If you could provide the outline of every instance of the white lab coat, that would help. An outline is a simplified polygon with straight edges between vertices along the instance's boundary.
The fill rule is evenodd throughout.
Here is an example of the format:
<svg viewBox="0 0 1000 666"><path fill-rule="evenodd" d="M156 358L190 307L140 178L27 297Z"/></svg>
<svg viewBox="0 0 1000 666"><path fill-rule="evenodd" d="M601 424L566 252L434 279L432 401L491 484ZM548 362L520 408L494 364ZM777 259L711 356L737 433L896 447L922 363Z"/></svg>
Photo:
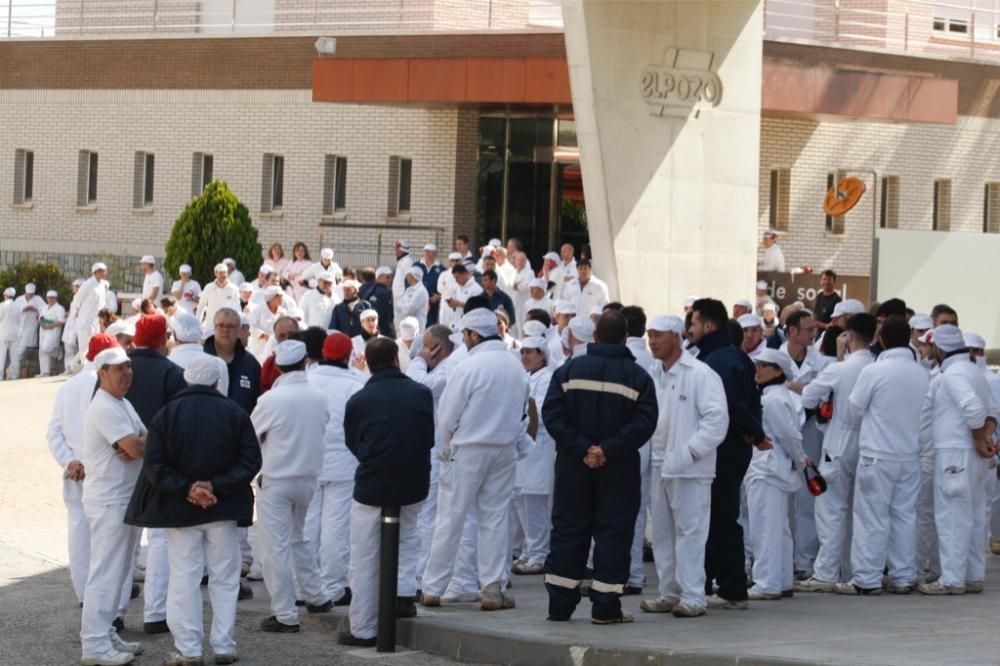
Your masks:
<svg viewBox="0 0 1000 666"><path fill-rule="evenodd" d="M299 277L300 280L308 282L313 279L317 279L321 274L329 272L333 274L337 284L343 281L343 273L342 269L337 262L332 261L328 267L323 266L322 261L314 263L304 270Z"/></svg>
<svg viewBox="0 0 1000 666"><path fill-rule="evenodd" d="M396 318L397 323L400 319L399 314L400 310L398 305L407 287L406 280L406 276L414 264L414 260L411 255L407 254L399 258L398 257L391 287Z"/></svg>
<svg viewBox="0 0 1000 666"><path fill-rule="evenodd" d="M90 336L99 330L97 316L100 310L107 307L107 296L108 286L105 280L98 281L95 276L90 276L80 287L75 298L78 302L76 326L80 350L85 353Z"/></svg>
<svg viewBox="0 0 1000 666"><path fill-rule="evenodd" d="M526 264L525 268L519 272L512 266L508 282L510 289L510 294L514 302L516 318L518 325L522 324L525 320L525 315L527 311L525 305L530 299L531 301L529 284L535 277L531 269L530 264Z"/></svg>
<svg viewBox="0 0 1000 666"><path fill-rule="evenodd" d="M329 329L333 309L337 302L333 296L325 294L318 289L311 289L302 295L299 305L303 317L303 321L306 327L318 327L325 330Z"/></svg>
<svg viewBox="0 0 1000 666"><path fill-rule="evenodd" d="M411 286L407 286L399 299L394 299L399 317L396 321L397 327L402 318L413 316L418 320L419 326L418 333L422 333L426 328L429 300L429 295L422 282L418 281Z"/></svg>
<svg viewBox="0 0 1000 666"><path fill-rule="evenodd" d="M269 352L268 345L274 334L274 325L278 318L287 314L282 306L278 306L277 310L273 311L265 304L254 309L248 316L250 327L250 337L247 350L252 354L262 363Z"/></svg>
<svg viewBox="0 0 1000 666"><path fill-rule="evenodd" d="M59 348L62 338L63 325L65 324L66 312L64 307L57 303L53 305L46 304L39 310L39 318L44 319L52 323L61 323L57 327L46 329L39 328L39 346L40 354L58 355Z"/></svg>
<svg viewBox="0 0 1000 666"><path fill-rule="evenodd" d="M450 270L446 269L438 277L437 290L441 297L438 320L440 324L450 327L456 319L455 311L447 305L447 300L454 297L458 289L458 285L453 275Z"/></svg>
<svg viewBox="0 0 1000 666"><path fill-rule="evenodd" d="M159 301L164 295L164 280L162 274L155 270L146 274L143 281L142 296L143 299L149 299L153 298L153 293L154 289L158 289L156 297L157 305L159 305Z"/></svg>
<svg viewBox="0 0 1000 666"><path fill-rule="evenodd" d="M596 277L592 277L585 285L581 285L577 278L564 285L562 299L576 303L576 311L579 316L589 317L595 308L601 308L609 303L609 292L606 283Z"/></svg>
<svg viewBox="0 0 1000 666"><path fill-rule="evenodd" d="M47 306L46 302L36 294L30 297L23 295L14 300L14 308L18 316L18 334L17 345L20 350L38 346L39 338L39 325L38 318ZM26 308L34 308L34 310L25 311Z"/></svg>
<svg viewBox="0 0 1000 666"><path fill-rule="evenodd" d="M518 322L523 323L528 312L535 309L541 309L548 313L550 317L554 316L555 305L551 298L546 296L538 300L531 298L525 300L522 307L523 314L518 313Z"/></svg>
<svg viewBox="0 0 1000 666"><path fill-rule="evenodd" d="M455 289L451 297L464 305L469 298L485 293L480 284L470 277L464 285L459 285L455 281ZM446 318L449 324L455 323L459 321L463 314L463 307L451 308L443 298L440 310L442 314L447 310L449 311Z"/></svg>
<svg viewBox="0 0 1000 666"><path fill-rule="evenodd" d="M239 295L238 285L230 280L220 287L217 281L213 281L204 287L196 310L197 315L204 326L212 326L214 322L214 317L218 310L229 307L238 313L242 311Z"/></svg>
<svg viewBox="0 0 1000 666"><path fill-rule="evenodd" d="M757 267L760 272L785 272L785 261L782 248L776 243L765 250L761 264Z"/></svg>
<svg viewBox="0 0 1000 666"><path fill-rule="evenodd" d="M292 372L278 377L271 389L260 397L251 417L261 445L262 459L261 474L264 480L298 478L315 480L321 470L323 461L325 429L329 420L327 397L310 385L304 372Z"/></svg>
<svg viewBox="0 0 1000 666"><path fill-rule="evenodd" d="M185 311L192 314L196 312L198 301L202 291L200 284L196 281L192 279L185 281L181 280L177 280L172 283L171 292L176 299L179 307Z"/></svg>
<svg viewBox="0 0 1000 666"><path fill-rule="evenodd" d="M552 376L552 370L544 366L536 372L529 374L529 396L534 399L539 416L539 425L534 444L517 464L516 484L522 494L552 495L554 480L555 442L546 430L541 418L542 409Z"/></svg>

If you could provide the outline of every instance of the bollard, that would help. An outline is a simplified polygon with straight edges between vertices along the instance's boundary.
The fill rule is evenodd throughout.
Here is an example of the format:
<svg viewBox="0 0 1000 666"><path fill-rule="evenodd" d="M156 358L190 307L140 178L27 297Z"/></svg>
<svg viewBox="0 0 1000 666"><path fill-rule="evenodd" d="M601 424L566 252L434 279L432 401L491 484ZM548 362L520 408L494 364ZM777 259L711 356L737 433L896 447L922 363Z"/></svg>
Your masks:
<svg viewBox="0 0 1000 666"><path fill-rule="evenodd" d="M396 638L396 602L397 594L400 528L400 506L382 507L382 516L380 554L378 625L376 647L376 652L395 652Z"/></svg>

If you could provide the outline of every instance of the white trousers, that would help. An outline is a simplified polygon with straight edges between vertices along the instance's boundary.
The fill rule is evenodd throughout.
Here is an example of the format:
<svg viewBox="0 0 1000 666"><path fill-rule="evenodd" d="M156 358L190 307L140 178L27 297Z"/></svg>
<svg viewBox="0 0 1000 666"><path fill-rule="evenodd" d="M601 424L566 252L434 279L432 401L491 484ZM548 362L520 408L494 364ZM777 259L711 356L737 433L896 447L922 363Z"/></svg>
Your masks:
<svg viewBox="0 0 1000 666"><path fill-rule="evenodd" d="M253 564L253 556L249 538L249 528L240 527L238 530L238 535L239 547L241 558L241 564L245 564L249 566Z"/></svg>
<svg viewBox="0 0 1000 666"><path fill-rule="evenodd" d="M208 572L208 592L212 610L212 625L210 635L210 643L215 654L236 654L235 631L236 608L240 582L240 561L236 521L222 521L197 526L164 530L169 556L169 583L166 618L178 652L187 657L202 657L203 627L203 604L200 583L206 568Z"/></svg>
<svg viewBox="0 0 1000 666"><path fill-rule="evenodd" d="M52 353L46 353L39 350L39 368L40 376L50 376L53 362L59 359L59 354L58 350Z"/></svg>
<svg viewBox="0 0 1000 666"><path fill-rule="evenodd" d="M699 479L661 478L661 465L653 465L651 478L656 481L651 493L653 548L660 598L684 603L701 608L706 607L704 558L710 520L711 496L711 479Z"/></svg>
<svg viewBox="0 0 1000 666"><path fill-rule="evenodd" d="M167 619L167 602L169 571L168 549L166 529L156 528L146 528L147 545L145 579L143 587L144 611L144 622L159 622Z"/></svg>
<svg viewBox="0 0 1000 666"><path fill-rule="evenodd" d="M986 558L986 478L989 470L988 461L982 458L973 449L963 450L935 450L934 489L935 520L938 536L941 570L940 583L947 586L964 586L967 581L981 581L985 580Z"/></svg>
<svg viewBox="0 0 1000 666"><path fill-rule="evenodd" d="M307 603L318 605L325 603L329 598L323 588L315 553L311 552L303 534L305 516L315 490L316 482L313 478L265 479L257 494L258 531L261 549L262 571L265 584L271 597L271 609L278 621L290 625L298 624L295 581L297 580Z"/></svg>
<svg viewBox="0 0 1000 666"><path fill-rule="evenodd" d="M738 523L743 530L744 540L744 553L745 567L748 580L751 578L751 571L753 559L752 537L749 516L749 508L747 502L747 482L745 478L741 484L740 493L740 514L738 519Z"/></svg>
<svg viewBox="0 0 1000 666"><path fill-rule="evenodd" d="M646 532L647 519L650 507L651 489L651 461L650 457L651 447L647 443L640 449L641 497L641 504L637 515L630 554L630 567L628 585L642 588L645 581L645 564L643 558L643 554Z"/></svg>
<svg viewBox="0 0 1000 666"><path fill-rule="evenodd" d="M85 355L89 349L89 342L91 337L97 332L97 323L96 321L86 325L78 325L76 329L77 339L77 347L80 353Z"/></svg>
<svg viewBox="0 0 1000 666"><path fill-rule="evenodd" d="M12 344L10 351L10 365L7 375L8 379L17 379L20 374L21 363L27 347L23 346L19 341Z"/></svg>
<svg viewBox="0 0 1000 666"><path fill-rule="evenodd" d="M935 521L934 490L934 459L933 451L928 460L921 460L921 477L917 503L917 537L916 564L919 577L923 580L930 581L937 580L941 574L937 532Z"/></svg>
<svg viewBox="0 0 1000 666"><path fill-rule="evenodd" d="M75 337L71 343L63 342L64 352L64 370L68 371L72 364L73 359L76 357L78 350L76 346L77 343Z"/></svg>
<svg viewBox="0 0 1000 666"><path fill-rule="evenodd" d="M1000 538L1000 481L997 476L997 467L995 463L988 466L987 479L986 483L987 491L987 523L989 527L989 535L994 538Z"/></svg>
<svg viewBox="0 0 1000 666"><path fill-rule="evenodd" d="M5 374L5 370L8 359L12 357L13 349L16 342L6 341L0 340L0 380L4 377L11 378L8 374Z"/></svg>
<svg viewBox="0 0 1000 666"><path fill-rule="evenodd" d="M112 625L122 606L127 607L129 596L125 586L130 587L134 548L138 537L138 529L123 523L127 504L85 504L84 508L90 528L90 542L91 552L89 572L84 593L80 635L83 655L97 655L112 649L110 633L115 631Z"/></svg>
<svg viewBox="0 0 1000 666"><path fill-rule="evenodd" d="M827 482L827 490L821 495L815 498L815 525L819 543L819 547L813 568L813 575L816 579L827 582L839 582L850 578L850 550L854 479L858 457L856 453L820 463L819 470Z"/></svg>
<svg viewBox="0 0 1000 666"><path fill-rule="evenodd" d="M353 501L350 518L350 539L351 543L350 574L352 585L352 600L349 611L351 633L356 637L367 639L375 637L377 632L382 515L380 507L366 505ZM415 596L416 568L419 546L418 522L421 502L401 507L399 523L400 535L397 597Z"/></svg>
<svg viewBox="0 0 1000 666"><path fill-rule="evenodd" d="M869 589L881 587L883 571L887 565L891 584L902 586L914 584L916 577L916 503L920 485L921 469L919 461L899 462L872 458L861 454L857 470L855 484L851 561L853 572L852 582L859 587Z"/></svg>
<svg viewBox="0 0 1000 666"><path fill-rule="evenodd" d="M505 581L504 572L510 556L510 509L515 477L516 451L513 445L498 446L462 446L457 448L451 461L442 464L439 473L439 509L429 560L422 582L423 593L439 597L448 587L469 508L475 506L479 525L477 543L477 566L479 582L482 587Z"/></svg>
<svg viewBox="0 0 1000 666"><path fill-rule="evenodd" d="M350 521L354 484L353 480L319 482L306 515L304 527L304 534L311 550L316 553L322 580L327 596L335 601L341 599L349 586L348 571L350 559Z"/></svg>
<svg viewBox="0 0 1000 666"><path fill-rule="evenodd" d="M479 526L474 507L471 506L463 526L457 555L452 568L451 578L446 588L444 595L457 597L465 595L478 594L481 588L478 569L478 550L477 546Z"/></svg>
<svg viewBox="0 0 1000 666"><path fill-rule="evenodd" d="M747 494L754 560L752 571L754 591L770 594L779 594L794 587L793 546L789 515L789 510L792 494L775 486L762 478L753 478L747 482Z"/></svg>
<svg viewBox="0 0 1000 666"><path fill-rule="evenodd" d="M78 602L82 602L89 572L90 550L90 528L82 501L82 482L63 479L63 497L67 512L69 569L72 583Z"/></svg>
<svg viewBox="0 0 1000 666"><path fill-rule="evenodd" d="M517 499L515 505L517 518L524 536L524 546L521 553L521 559L529 564L543 564L549 552L551 524L552 496L545 494L521 494Z"/></svg>
<svg viewBox="0 0 1000 666"><path fill-rule="evenodd" d="M420 546L417 565L418 589L429 558L430 550L436 519L438 487L436 468L432 468L431 478L428 497L422 505L421 511L418 522L418 532L420 540Z"/></svg>
<svg viewBox="0 0 1000 666"><path fill-rule="evenodd" d="M794 510L793 536L794 546L793 560L795 571L813 572L815 560L818 554L819 544L815 513L815 499L804 482L793 496ZM815 461L821 460L823 432L818 429L815 419L809 419L802 428L803 440L803 448L806 454Z"/></svg>

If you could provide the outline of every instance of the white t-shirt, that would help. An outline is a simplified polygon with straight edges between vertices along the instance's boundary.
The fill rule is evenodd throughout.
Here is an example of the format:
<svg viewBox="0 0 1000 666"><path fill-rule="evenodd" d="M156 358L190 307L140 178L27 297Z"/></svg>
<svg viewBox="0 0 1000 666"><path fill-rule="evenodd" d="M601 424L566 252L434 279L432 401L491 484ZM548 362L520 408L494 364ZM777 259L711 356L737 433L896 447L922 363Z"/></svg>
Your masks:
<svg viewBox="0 0 1000 666"><path fill-rule="evenodd" d="M84 421L83 463L86 470L86 480L83 486L83 502L94 504L120 504L129 502L142 465L142 460L126 462L117 457L113 444L127 437L146 434L146 430L134 408L127 399L117 399L104 390L99 388L87 409Z"/></svg>
<svg viewBox="0 0 1000 666"><path fill-rule="evenodd" d="M201 286L196 280L188 280L185 285L181 280L177 280L172 283L171 293L175 295L178 304L181 308L190 313L195 313L197 305L197 300L201 294Z"/></svg>
<svg viewBox="0 0 1000 666"><path fill-rule="evenodd" d="M157 296L157 300L161 298L165 295L163 290L164 282L162 275L156 270L146 274L144 280L142 294L142 298L145 299L152 298L154 288L158 288Z"/></svg>

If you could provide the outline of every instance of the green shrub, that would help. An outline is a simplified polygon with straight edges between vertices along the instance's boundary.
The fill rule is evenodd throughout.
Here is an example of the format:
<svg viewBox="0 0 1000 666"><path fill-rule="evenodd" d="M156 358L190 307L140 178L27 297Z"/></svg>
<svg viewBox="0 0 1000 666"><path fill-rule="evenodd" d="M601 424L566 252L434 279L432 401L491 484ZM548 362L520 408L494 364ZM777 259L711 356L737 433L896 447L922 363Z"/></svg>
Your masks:
<svg viewBox="0 0 1000 666"><path fill-rule="evenodd" d="M37 263L30 258L26 258L18 263L10 266L0 272L0 290L12 287L16 289L18 296L23 294L24 286L31 281L36 285L36 293L44 299L48 290L56 290L59 294L59 301L67 310L73 295L70 280L63 274L57 266L50 264Z"/></svg>
<svg viewBox="0 0 1000 666"><path fill-rule="evenodd" d="M232 257L245 276L256 276L262 262L262 249L248 210L223 181L214 181L206 186L202 193L188 204L176 222L166 246L166 256L164 261L165 281L177 277L179 265L188 264L192 267L193 277L204 285L214 280L213 267L227 257Z"/></svg>

